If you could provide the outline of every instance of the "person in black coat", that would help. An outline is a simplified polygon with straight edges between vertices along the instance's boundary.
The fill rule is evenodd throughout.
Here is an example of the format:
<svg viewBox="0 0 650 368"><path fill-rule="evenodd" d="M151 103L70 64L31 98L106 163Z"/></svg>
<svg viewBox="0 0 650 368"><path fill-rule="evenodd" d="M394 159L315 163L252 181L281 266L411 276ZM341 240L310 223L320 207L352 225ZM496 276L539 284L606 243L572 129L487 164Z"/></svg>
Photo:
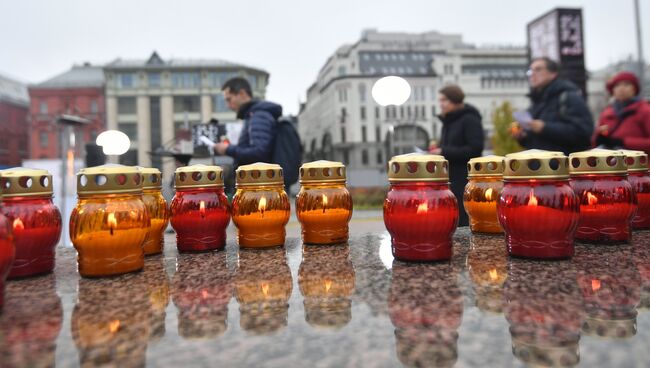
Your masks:
<svg viewBox="0 0 650 368"><path fill-rule="evenodd" d="M572 152L582 151L590 148L590 142L594 127L594 122L578 87L570 81L558 78L559 64L547 57L534 59L531 64L528 73L531 90L529 96L532 104L528 110L533 120L521 127L525 129L512 129L511 133L523 147L530 149L539 149L563 152L567 155Z"/></svg>
<svg viewBox="0 0 650 368"><path fill-rule="evenodd" d="M482 125L482 117L476 108L471 105L464 103L464 94L461 88L455 85L449 85L439 90L439 103L441 111L439 118L443 124L439 147L431 147L429 152L443 155L449 162L449 173L452 191L458 200L459 210L459 226L469 226L469 219L463 205L463 197L464 189L467 183L467 164L470 159L481 155L484 147L484 133Z"/></svg>

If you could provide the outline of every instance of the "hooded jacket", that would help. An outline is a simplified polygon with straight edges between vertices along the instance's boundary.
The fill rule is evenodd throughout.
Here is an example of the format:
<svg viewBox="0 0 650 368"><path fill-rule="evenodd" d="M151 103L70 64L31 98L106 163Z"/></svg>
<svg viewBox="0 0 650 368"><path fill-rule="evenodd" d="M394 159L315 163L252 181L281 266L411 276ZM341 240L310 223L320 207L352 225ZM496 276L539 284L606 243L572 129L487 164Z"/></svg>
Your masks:
<svg viewBox="0 0 650 368"><path fill-rule="evenodd" d="M590 141L594 128L593 120L585 102L577 86L568 80L560 79L555 79L544 88L537 91L533 91L529 94L532 104L528 110L533 118L544 121L544 127L539 134L528 130L525 137L520 140L521 145L529 149L539 149L564 152L566 154L573 152L585 150L590 147Z"/></svg>
<svg viewBox="0 0 650 368"><path fill-rule="evenodd" d="M282 107L272 102L253 100L241 106L237 114L237 118L245 120L237 145L229 145L225 154L235 159L235 167L258 162L270 162L273 152L273 145L277 131L277 120L282 114Z"/></svg>

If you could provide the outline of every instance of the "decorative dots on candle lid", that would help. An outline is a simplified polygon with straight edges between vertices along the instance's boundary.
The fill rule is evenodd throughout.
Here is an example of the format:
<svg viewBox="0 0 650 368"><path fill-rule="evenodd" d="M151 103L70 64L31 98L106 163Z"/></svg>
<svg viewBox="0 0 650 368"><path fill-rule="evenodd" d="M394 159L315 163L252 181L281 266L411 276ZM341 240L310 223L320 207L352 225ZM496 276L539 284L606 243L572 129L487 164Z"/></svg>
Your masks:
<svg viewBox="0 0 650 368"><path fill-rule="evenodd" d="M505 157L503 179L569 179L569 159L561 152L549 151L533 149L506 155Z"/></svg>
<svg viewBox="0 0 650 368"><path fill-rule="evenodd" d="M280 165L265 163L258 162L258 163L240 166L236 171L236 186L239 187L246 186L269 185L284 185L283 171Z"/></svg>
<svg viewBox="0 0 650 368"><path fill-rule="evenodd" d="M644 151L626 150L618 150L623 153L624 153L626 157L625 159L627 166L628 172L643 172L648 171L648 155Z"/></svg>
<svg viewBox="0 0 650 368"><path fill-rule="evenodd" d="M112 194L133 193L137 194L142 192L142 181L140 169L136 167L112 164L98 166L81 169L77 174L77 192L79 196L98 194Z"/></svg>
<svg viewBox="0 0 650 368"><path fill-rule="evenodd" d="M389 161L388 168L388 174L389 182L415 182L422 181L449 182L449 175L448 162L443 156L424 153L411 153L402 155L395 156Z"/></svg>
<svg viewBox="0 0 650 368"><path fill-rule="evenodd" d="M346 182L346 169L344 164L340 162L329 161L325 160L320 160L303 164L300 168L300 183L310 183L315 182L319 183L326 182Z"/></svg>
<svg viewBox="0 0 650 368"><path fill-rule="evenodd" d="M7 169L0 171L0 194L4 197L31 196L49 196L53 195L52 176L48 171L43 169L34 169L19 167Z"/></svg>
<svg viewBox="0 0 650 368"><path fill-rule="evenodd" d="M590 174L623 174L627 173L627 165L625 162L625 154L621 151L601 149L594 149L572 153L569 156L570 165L569 170L571 175Z"/></svg>
<svg viewBox="0 0 650 368"><path fill-rule="evenodd" d="M195 188L218 187L223 187L224 183L224 178L223 169L219 166L206 165L198 164L199 165L194 165L177 168L175 172L175 188Z"/></svg>
<svg viewBox="0 0 650 368"><path fill-rule="evenodd" d="M478 157L470 159L468 163L468 177L479 177L502 176L504 169L504 156L488 155L489 156Z"/></svg>

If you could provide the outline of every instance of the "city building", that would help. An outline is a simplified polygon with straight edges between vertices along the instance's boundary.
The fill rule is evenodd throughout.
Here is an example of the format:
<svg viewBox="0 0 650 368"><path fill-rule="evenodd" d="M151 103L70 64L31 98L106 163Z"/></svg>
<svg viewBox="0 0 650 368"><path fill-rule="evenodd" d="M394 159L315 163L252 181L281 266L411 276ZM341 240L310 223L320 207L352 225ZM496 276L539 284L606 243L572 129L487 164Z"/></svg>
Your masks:
<svg viewBox="0 0 650 368"><path fill-rule="evenodd" d="M0 140L0 167L7 167L20 166L23 159L28 158L27 141L27 117L29 109L29 98L26 85L5 76L0 75L0 130L3 136Z"/></svg>
<svg viewBox="0 0 650 368"><path fill-rule="evenodd" d="M222 83L235 76L242 76L248 78L252 85L254 97L264 98L270 74L263 70L244 65L221 60L187 59L163 59L154 51L147 60L130 60L118 59L105 65L106 85L107 123L108 129L117 129L127 134L132 140L131 150L120 158L122 163L131 165L154 166L163 169L164 175L169 178L174 171L174 162L170 159L162 160L161 156L151 154L161 148L172 148L181 128L187 129L194 125L204 123L214 118L222 122L236 121L235 113L229 110L225 102L221 89Z"/></svg>
<svg viewBox="0 0 650 368"><path fill-rule="evenodd" d="M526 47L478 47L464 42L461 35L433 32L419 33L387 33L367 29L356 43L339 47L320 70L316 80L307 90L306 102L302 104L299 116L299 128L307 159L331 159L344 162L349 168L350 184L364 186L386 184L382 172L390 156L427 148L431 140L438 140L441 124L438 118L438 90L448 83L460 84L466 94L466 102L475 106L482 114L487 138L493 130L491 115L495 108L507 100L517 109L527 108L529 102L526 96L528 86L525 72L528 65ZM371 89L375 81L386 75L397 75L406 79L412 87L411 97L404 105L383 107L373 102Z"/></svg>
<svg viewBox="0 0 650 368"><path fill-rule="evenodd" d="M75 136L75 155L81 158L85 157L85 144L94 142L97 135L105 129L104 77L102 66L85 63L81 65L75 65L70 69L41 83L30 85L28 89L30 98L29 117L29 158L34 159L58 159L62 157L61 146L62 139L61 134L63 126L58 123L63 115L79 117L89 122L74 128Z"/></svg>

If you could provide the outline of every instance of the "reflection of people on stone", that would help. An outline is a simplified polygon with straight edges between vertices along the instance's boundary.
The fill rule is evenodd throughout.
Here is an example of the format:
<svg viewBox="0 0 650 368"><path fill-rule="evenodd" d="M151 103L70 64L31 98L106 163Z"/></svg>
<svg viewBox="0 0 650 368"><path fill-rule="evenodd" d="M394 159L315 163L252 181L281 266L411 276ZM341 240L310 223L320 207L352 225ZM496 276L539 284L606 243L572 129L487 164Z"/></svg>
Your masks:
<svg viewBox="0 0 650 368"><path fill-rule="evenodd" d="M458 329L461 323L463 311L463 297L456 280L457 274L449 263L427 264L411 264L393 261L392 278L388 302L390 318L395 330L397 356L402 363L408 366L451 366L456 362L458 354L457 349Z"/></svg>
<svg viewBox="0 0 650 368"><path fill-rule="evenodd" d="M146 275L146 281L147 291L152 310L151 317L149 343L159 341L165 334L166 330L165 326L166 308L169 302L169 282L167 274L165 270L164 256L151 256L145 261L144 272Z"/></svg>
<svg viewBox="0 0 650 368"><path fill-rule="evenodd" d="M344 327L351 319L351 296L354 291L355 281L354 267L349 259L349 245L340 245L338 246L303 246L303 259L298 272L298 281L301 292L304 298L305 316L306 322L313 326L332 327Z"/></svg>
<svg viewBox="0 0 650 368"><path fill-rule="evenodd" d="M578 245L576 249L576 253L573 259L578 272L577 281L584 299L586 318L581 330L586 334L612 338L627 338L636 334L636 320L637 312L636 308L640 301L641 285L641 279L633 259L632 248L628 245L600 247Z"/></svg>
<svg viewBox="0 0 650 368"><path fill-rule="evenodd" d="M252 250L240 249L238 265L235 277L235 295L239 304L240 316L240 325L244 330L257 334L266 334L274 332L286 326L288 322L289 299L292 291L292 279L291 272L286 260L285 249L281 247L262 250Z"/></svg>
<svg viewBox="0 0 650 368"><path fill-rule="evenodd" d="M56 340L60 332L63 319L63 311L60 298L56 292L56 282L53 273L45 276L9 282L6 288L6 296L4 308L0 315L0 367L55 367Z"/></svg>
<svg viewBox="0 0 650 368"><path fill-rule="evenodd" d="M146 287L146 275L143 271L113 278L91 279L83 278L79 280L78 291L78 299L73 311L71 325L72 336L79 352L80 366L85 367L92 367L109 364L112 366L145 367L146 351L150 330L151 307Z"/></svg>
<svg viewBox="0 0 650 368"><path fill-rule="evenodd" d="M508 276L504 286L505 316L510 326L514 355L526 364L544 366L573 366L579 363L579 341L584 312L581 294L576 281L576 274L574 266L570 261L541 262L510 258L508 262Z"/></svg>
<svg viewBox="0 0 650 368"><path fill-rule="evenodd" d="M476 299L476 304L479 309L483 311L497 313L503 313L503 286L507 276L507 265L508 253L504 246L502 237L485 236L473 234L471 238L467 262L468 269Z"/></svg>
<svg viewBox="0 0 650 368"><path fill-rule="evenodd" d="M225 251L196 254L178 254L177 259L177 270L172 280L172 300L178 310L178 334L185 338L214 338L223 334L227 329L228 304L232 295L232 276L227 268Z"/></svg>

